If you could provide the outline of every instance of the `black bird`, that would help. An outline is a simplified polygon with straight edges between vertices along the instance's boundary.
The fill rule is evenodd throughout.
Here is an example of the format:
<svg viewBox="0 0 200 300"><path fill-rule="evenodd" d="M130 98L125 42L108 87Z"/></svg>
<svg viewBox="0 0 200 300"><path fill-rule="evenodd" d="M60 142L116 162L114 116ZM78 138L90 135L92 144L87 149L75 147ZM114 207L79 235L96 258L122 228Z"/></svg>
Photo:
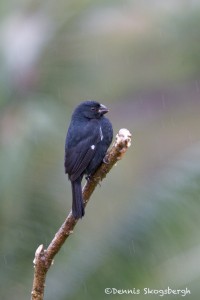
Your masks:
<svg viewBox="0 0 200 300"><path fill-rule="evenodd" d="M72 187L72 213L75 219L83 218L84 214L84 207L82 195L81 181L84 175L87 175L87 178L94 173L102 162L109 146L110 146L113 136L113 132L112 125L108 119L104 116L108 111L107 107L95 101L85 101L76 107L72 115L71 121L66 138L65 147L65 172L68 176Z"/></svg>

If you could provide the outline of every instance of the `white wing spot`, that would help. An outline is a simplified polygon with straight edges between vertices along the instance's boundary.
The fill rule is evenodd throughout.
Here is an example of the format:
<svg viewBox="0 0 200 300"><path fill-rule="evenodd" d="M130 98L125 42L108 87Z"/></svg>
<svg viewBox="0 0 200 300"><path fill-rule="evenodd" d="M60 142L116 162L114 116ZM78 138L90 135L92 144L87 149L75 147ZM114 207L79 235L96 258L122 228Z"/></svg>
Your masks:
<svg viewBox="0 0 200 300"><path fill-rule="evenodd" d="M93 151L95 149L95 145L92 145L91 148Z"/></svg>
<svg viewBox="0 0 200 300"><path fill-rule="evenodd" d="M103 135L101 125L100 127L100 134L101 142L103 139Z"/></svg>

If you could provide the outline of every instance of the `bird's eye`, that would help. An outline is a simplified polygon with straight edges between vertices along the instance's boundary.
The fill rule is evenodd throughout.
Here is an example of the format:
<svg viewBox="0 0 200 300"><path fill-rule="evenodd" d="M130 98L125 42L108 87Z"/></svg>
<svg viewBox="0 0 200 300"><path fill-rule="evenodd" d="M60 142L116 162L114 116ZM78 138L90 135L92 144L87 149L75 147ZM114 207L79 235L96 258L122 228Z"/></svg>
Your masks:
<svg viewBox="0 0 200 300"><path fill-rule="evenodd" d="M91 110L94 111L97 109L95 107L91 107Z"/></svg>

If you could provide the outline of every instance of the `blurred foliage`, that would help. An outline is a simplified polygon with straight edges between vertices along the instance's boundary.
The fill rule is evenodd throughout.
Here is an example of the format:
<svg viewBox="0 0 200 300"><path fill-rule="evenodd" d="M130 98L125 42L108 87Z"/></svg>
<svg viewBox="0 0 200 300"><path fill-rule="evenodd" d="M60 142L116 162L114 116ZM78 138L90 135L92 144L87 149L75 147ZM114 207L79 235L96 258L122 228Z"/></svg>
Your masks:
<svg viewBox="0 0 200 300"><path fill-rule="evenodd" d="M1 259L0 278L0 299L29 299L33 276L32 262L36 248L42 243L47 247L71 207L71 189L64 172L63 164L65 135L73 108L84 99L96 99L110 107L109 117L112 121L116 133L120 127L127 127L133 134L133 145L125 157L95 192L87 209L85 218L78 223L74 233L63 247L48 274L45 299L103 299L107 297L115 299L116 295L107 296L103 290L108 287L120 289L145 288L165 289L169 286L175 289L188 287L191 291L190 299L196 300L200 292L199 288L200 268L199 264L200 244L199 228L200 160L199 154L200 72L200 8L199 1L155 1L136 1L132 0L118 1L27 1L21 0L8 2L3 0L0 5L1 18L0 29L0 184L1 197L0 208ZM139 300L148 297L141 294L133 297ZM127 299L128 295L121 295L119 299ZM183 299L180 295L174 299Z"/></svg>

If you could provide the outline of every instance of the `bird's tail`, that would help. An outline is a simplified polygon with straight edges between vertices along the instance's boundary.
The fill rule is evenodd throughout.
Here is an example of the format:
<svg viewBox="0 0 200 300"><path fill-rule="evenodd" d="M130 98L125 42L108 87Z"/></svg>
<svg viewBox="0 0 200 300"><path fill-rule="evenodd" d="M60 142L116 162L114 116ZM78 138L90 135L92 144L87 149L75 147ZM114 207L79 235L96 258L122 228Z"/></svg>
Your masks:
<svg viewBox="0 0 200 300"><path fill-rule="evenodd" d="M76 179L76 180L71 182L72 188L72 213L75 219L78 219L83 217L85 212L84 211L83 197L82 196L81 180L80 178Z"/></svg>

